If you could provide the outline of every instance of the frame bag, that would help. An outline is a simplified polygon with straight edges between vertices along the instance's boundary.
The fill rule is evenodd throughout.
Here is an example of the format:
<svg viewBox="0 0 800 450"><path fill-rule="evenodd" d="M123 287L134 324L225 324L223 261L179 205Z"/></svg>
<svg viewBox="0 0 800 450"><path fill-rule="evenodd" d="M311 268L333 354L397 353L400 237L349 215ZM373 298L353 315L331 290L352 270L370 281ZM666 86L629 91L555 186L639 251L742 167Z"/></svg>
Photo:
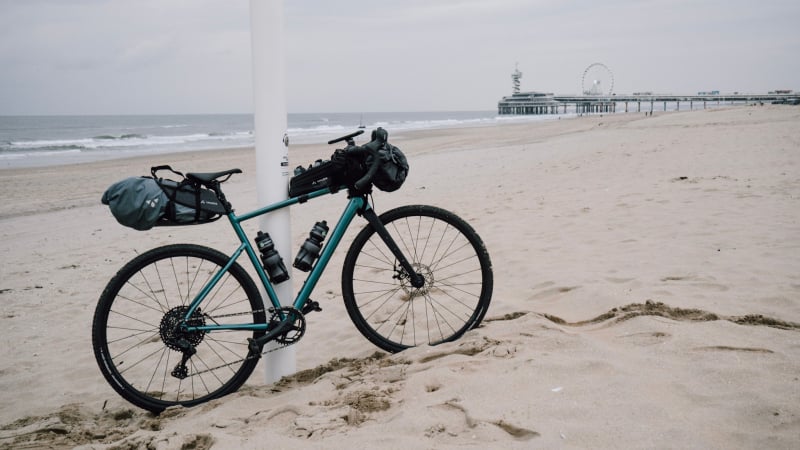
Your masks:
<svg viewBox="0 0 800 450"><path fill-rule="evenodd" d="M334 190L338 188L334 180L334 173L336 168L333 162L329 161L318 160L307 168L299 166L294 170L294 175L290 180L288 193L290 197L297 197L323 188L330 187Z"/></svg>

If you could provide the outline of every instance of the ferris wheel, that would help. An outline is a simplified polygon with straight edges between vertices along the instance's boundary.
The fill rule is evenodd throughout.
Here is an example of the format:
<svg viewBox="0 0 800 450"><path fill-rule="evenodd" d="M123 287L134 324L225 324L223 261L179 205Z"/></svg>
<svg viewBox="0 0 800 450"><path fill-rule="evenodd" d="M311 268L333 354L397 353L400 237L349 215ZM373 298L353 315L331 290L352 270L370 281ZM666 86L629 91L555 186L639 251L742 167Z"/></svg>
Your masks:
<svg viewBox="0 0 800 450"><path fill-rule="evenodd" d="M587 67L583 73L581 80L581 95L603 96L601 95L612 96L614 81L613 74L609 68L604 64L600 63L593 63Z"/></svg>

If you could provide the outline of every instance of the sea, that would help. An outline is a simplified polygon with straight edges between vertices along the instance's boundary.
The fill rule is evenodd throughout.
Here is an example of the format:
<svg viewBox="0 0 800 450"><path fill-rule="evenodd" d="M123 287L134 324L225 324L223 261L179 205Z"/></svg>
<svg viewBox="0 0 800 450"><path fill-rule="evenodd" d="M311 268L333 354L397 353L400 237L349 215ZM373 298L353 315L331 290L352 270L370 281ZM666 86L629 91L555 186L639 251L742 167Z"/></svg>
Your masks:
<svg viewBox="0 0 800 450"><path fill-rule="evenodd" d="M195 115L12 116L0 116L0 168L38 167L80 163L152 154L250 147L254 146L253 114L203 114ZM328 140L356 131L362 126L368 131L378 127L386 128L390 134L404 131L481 126L488 126L505 123L555 119L559 116L500 116L494 111L457 111L451 112L325 113L289 113L287 119L290 144L319 144L324 148Z"/></svg>

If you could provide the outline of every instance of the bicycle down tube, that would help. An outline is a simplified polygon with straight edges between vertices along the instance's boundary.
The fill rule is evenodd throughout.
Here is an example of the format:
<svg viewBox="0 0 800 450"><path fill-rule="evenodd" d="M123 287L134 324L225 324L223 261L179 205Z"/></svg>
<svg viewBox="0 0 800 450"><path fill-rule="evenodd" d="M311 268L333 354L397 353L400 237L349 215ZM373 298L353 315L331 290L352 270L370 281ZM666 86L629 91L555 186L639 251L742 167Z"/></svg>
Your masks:
<svg viewBox="0 0 800 450"><path fill-rule="evenodd" d="M295 197L261 208L252 212L237 216L231 211L229 219L240 241L240 245L231 256L227 265L221 268L204 287L192 301L184 317L187 323L208 294L222 278L229 268L241 255L242 251L247 254L265 289L271 305L280 312L280 319L284 318L279 310L281 305L276 293L261 264L258 256L241 225L242 222L294 204L331 193L331 189L327 188L308 194L305 199ZM353 219L361 211L371 211L370 207L363 196L352 196L349 201L339 220L327 238L327 243L323 247L318 259L306 278L292 305L296 310L301 310L310 297L311 293L316 286L332 256ZM187 326L186 331L206 331L240 329L249 330L267 330L270 323L261 324L238 324Z"/></svg>

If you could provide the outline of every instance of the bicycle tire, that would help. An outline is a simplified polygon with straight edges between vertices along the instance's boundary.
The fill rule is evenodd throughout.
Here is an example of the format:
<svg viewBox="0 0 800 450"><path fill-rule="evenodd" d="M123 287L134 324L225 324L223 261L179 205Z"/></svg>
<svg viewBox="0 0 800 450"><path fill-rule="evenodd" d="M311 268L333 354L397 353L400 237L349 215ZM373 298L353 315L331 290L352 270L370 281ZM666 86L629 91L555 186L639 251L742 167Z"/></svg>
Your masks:
<svg viewBox="0 0 800 450"><path fill-rule="evenodd" d="M367 225L355 238L345 258L342 275L342 288L345 306L356 328L372 343L389 352L398 352L407 348L425 344L430 345L453 341L480 324L489 307L493 286L492 266L487 249L474 229L455 214L440 208L423 205L408 205L391 210L381 215L380 219L415 270L425 276L425 285L420 288L413 288L400 265L371 225Z"/></svg>
<svg viewBox="0 0 800 450"><path fill-rule="evenodd" d="M99 300L94 314L92 336L94 353L101 372L116 392L133 404L157 414L172 405L193 406L234 392L246 381L256 366L258 358L247 359L248 345L247 338L261 336L265 332L244 330L183 333L175 331L175 321L186 312L185 308L213 275L229 261L227 256L211 248L190 244L177 244L156 248L140 255L129 262L110 280ZM251 277L238 263L234 263L206 298L192 318L196 323L265 323L266 319L261 296ZM181 361L182 351L175 348L177 339L188 339L197 351L186 363L188 371L185 378L174 377L170 372Z"/></svg>

